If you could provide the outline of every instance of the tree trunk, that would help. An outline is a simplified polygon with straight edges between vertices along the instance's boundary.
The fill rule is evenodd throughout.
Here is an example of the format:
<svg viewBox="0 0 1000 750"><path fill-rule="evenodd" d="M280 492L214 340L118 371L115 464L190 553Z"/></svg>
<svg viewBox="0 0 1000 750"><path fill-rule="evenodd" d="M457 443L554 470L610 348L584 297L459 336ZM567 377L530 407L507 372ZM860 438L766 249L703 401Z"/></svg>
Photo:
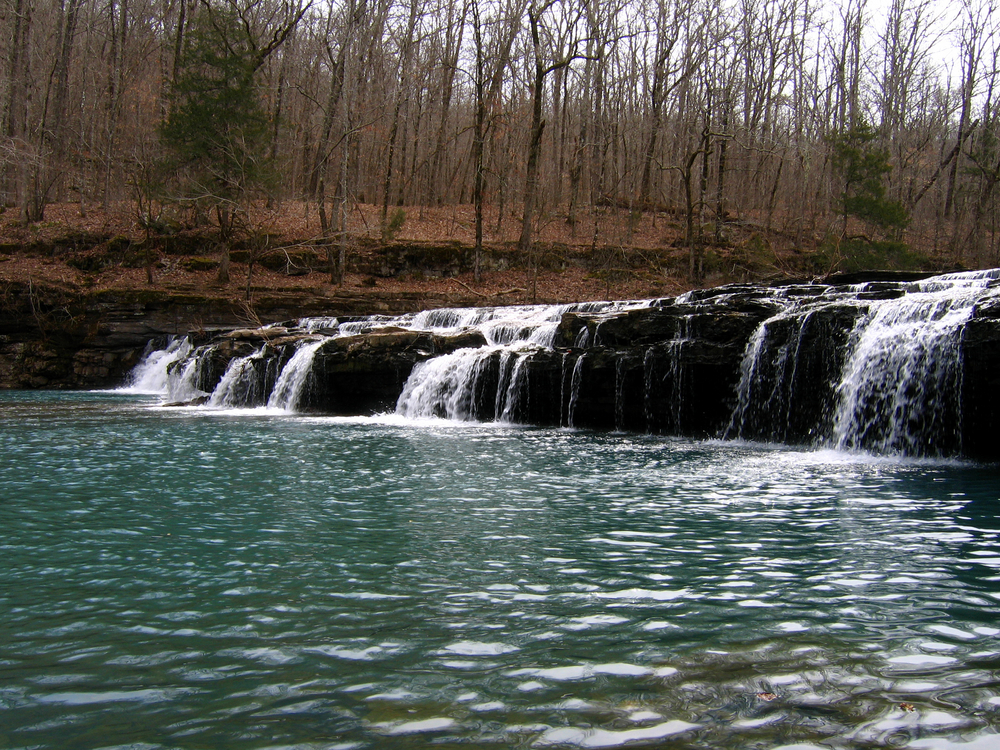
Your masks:
<svg viewBox="0 0 1000 750"><path fill-rule="evenodd" d="M269 153L269 162L276 165L279 154L280 140L280 127L283 115L284 95L288 67L291 54L286 53L282 58L279 66L278 79L276 83L275 100L274 107L271 115L272 121L271 143ZM274 196L270 191L267 197L267 208L273 208Z"/></svg>
<svg viewBox="0 0 1000 750"><path fill-rule="evenodd" d="M115 0L109 0L108 10L112 26L110 40L112 48L107 88L105 141L104 148L104 185L102 191L102 205L106 208L110 200L110 194L114 182L115 168L119 158L117 145L124 80L125 50L128 37L128 26L129 13L128 0L121 0L116 4Z"/></svg>
<svg viewBox="0 0 1000 750"><path fill-rule="evenodd" d="M539 161L541 153L542 138L545 122L542 117L543 90L546 71L542 58L538 27L538 19L533 11L528 11L535 57L535 71L532 95L532 115L529 146L527 159L521 233L519 243L522 252L526 255L532 279L530 285L530 300L535 302L537 289L536 285L537 273L532 237L532 229L537 194Z"/></svg>
<svg viewBox="0 0 1000 750"><path fill-rule="evenodd" d="M365 5L356 6L353 1L349 1L347 10L348 17L337 54L333 61L330 77L330 84L320 132L309 176L307 191L311 197L316 197L320 181L325 178L330 156L333 131L343 94L345 79L345 68L357 28L364 19ZM330 18L332 18L336 6L330 5Z"/></svg>
<svg viewBox="0 0 1000 750"><path fill-rule="evenodd" d="M62 159L66 147L65 120L70 64L73 52L79 13L83 0L69 0L63 16L58 43L57 57L49 78L41 125L35 145L36 152L29 166L26 184L27 188L21 210L23 223L35 223L42 220L52 186L62 175Z"/></svg>
<svg viewBox="0 0 1000 750"><path fill-rule="evenodd" d="M724 191L727 163L727 153L728 139L726 135L729 125L729 111L728 104L724 104L723 108L721 128L723 133L719 147L719 152L717 162L716 189L715 236L716 245L721 245L723 241L723 227L726 220L725 195Z"/></svg>
<svg viewBox="0 0 1000 750"><path fill-rule="evenodd" d="M590 120L593 115L592 110L590 87L592 80L592 72L593 64L591 58L593 43L591 39L588 43L588 57L584 72L580 124L572 159L569 176L569 205L567 211L567 221L574 236L576 231L577 215L577 209L587 153Z"/></svg>
<svg viewBox="0 0 1000 750"><path fill-rule="evenodd" d="M986 260L983 256L983 249L985 245L984 226L990 203L997 184L1000 180L1000 157L991 168L983 170L982 179L979 195L973 208L972 225L967 235L965 244L970 252L972 263L979 264Z"/></svg>
<svg viewBox="0 0 1000 750"><path fill-rule="evenodd" d="M406 34L404 38L399 70L399 82L388 143L383 191L383 199L380 219L383 241L388 240L388 211L393 173L393 161L399 126L401 109L409 94L409 82L411 59L415 30L418 14L419 0L410 0L410 6Z"/></svg>
<svg viewBox="0 0 1000 750"><path fill-rule="evenodd" d="M13 28L11 36L11 45L7 57L8 61L5 102L2 111L4 118L2 133L10 145L24 139L27 116L31 28L33 7L31 0L15 0L13 11ZM16 152L12 150L11 158L4 158L0 170L0 207L18 199L18 171L18 160L23 160L25 155Z"/></svg>
<svg viewBox="0 0 1000 750"><path fill-rule="evenodd" d="M441 108L430 172L428 198L430 203L440 205L443 201L445 192L441 188L441 175L447 162L445 150L445 137L454 91L454 84L468 12L471 5L477 5L478 0L464 0L459 19L445 30L446 42L442 74L443 75L441 101ZM474 82L477 87L477 105L483 94L481 47L482 42L481 38L476 43L477 65L477 77ZM478 8L473 12L477 19L474 23L474 31L481 37L478 16ZM449 5L449 19L451 9Z"/></svg>
<svg viewBox="0 0 1000 750"><path fill-rule="evenodd" d="M963 80L961 90L962 101L956 140L959 145L964 141L969 127L970 115L975 78L977 73L978 57L976 53L974 41L970 41L963 67ZM952 163L949 176L945 200L944 211L945 218L952 218L954 213L955 196L959 164L960 160L956 158Z"/></svg>
<svg viewBox="0 0 1000 750"><path fill-rule="evenodd" d="M343 285L346 277L347 265L348 236L347 229L348 175L348 149L345 150L340 166L336 201L337 205L338 239L338 261L337 266L338 274L335 283L339 286Z"/></svg>
<svg viewBox="0 0 1000 750"><path fill-rule="evenodd" d="M483 44L479 10L479 0L472 0L473 26L476 55L476 70L474 82L476 94L476 109L473 146L474 154L474 186L473 195L475 218L474 278L476 282L481 281L481 260L483 245L483 234L484 212L483 199L485 170L484 165L485 120L486 114L485 87L485 50Z"/></svg>
<svg viewBox="0 0 1000 750"><path fill-rule="evenodd" d="M230 281L230 267L231 259L230 255L232 238L232 213L228 207L220 204L216 208L217 218L220 231L220 263L216 282L221 285L227 285Z"/></svg>

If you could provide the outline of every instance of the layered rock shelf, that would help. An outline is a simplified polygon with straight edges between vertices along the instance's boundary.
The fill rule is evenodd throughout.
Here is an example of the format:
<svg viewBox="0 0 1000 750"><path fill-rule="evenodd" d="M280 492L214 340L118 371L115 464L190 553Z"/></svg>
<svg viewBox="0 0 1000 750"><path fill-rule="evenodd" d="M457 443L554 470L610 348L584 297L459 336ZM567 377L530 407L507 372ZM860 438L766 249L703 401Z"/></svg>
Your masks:
<svg viewBox="0 0 1000 750"><path fill-rule="evenodd" d="M916 279L873 276L777 286L737 285L693 292L678 297L644 301L537 307L442 309L418 314L303 318L264 327L193 333L154 344L130 381L133 389L162 391L165 402L227 407L264 407L352 416L396 411L400 415L774 442L917 456L957 456L1000 461L1000 442L995 439L1000 378L1000 271Z"/></svg>

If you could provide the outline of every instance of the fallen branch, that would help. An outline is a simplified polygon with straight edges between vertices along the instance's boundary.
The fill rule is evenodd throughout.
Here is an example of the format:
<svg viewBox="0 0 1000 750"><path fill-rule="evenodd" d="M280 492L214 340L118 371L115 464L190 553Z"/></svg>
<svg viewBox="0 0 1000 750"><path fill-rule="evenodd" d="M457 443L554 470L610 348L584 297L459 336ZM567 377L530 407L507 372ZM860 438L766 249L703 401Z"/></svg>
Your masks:
<svg viewBox="0 0 1000 750"><path fill-rule="evenodd" d="M460 285L470 292L480 297L487 298L503 296L515 293L526 293L527 289L516 287L490 294L479 292L463 282L457 279L452 278L450 280Z"/></svg>

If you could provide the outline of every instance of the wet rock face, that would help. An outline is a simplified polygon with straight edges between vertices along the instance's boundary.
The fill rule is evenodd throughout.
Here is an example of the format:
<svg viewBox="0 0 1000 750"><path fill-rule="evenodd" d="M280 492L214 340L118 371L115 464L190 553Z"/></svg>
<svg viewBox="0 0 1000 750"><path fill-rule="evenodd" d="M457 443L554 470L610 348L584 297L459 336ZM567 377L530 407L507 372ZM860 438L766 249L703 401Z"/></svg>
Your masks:
<svg viewBox="0 0 1000 750"><path fill-rule="evenodd" d="M878 277L858 284L801 284L775 288L740 285L696 292L674 299L618 305L610 303L557 308L492 309L477 317L466 310L439 310L417 326L415 319L351 319L340 323L292 322L260 329L241 329L202 338L196 352L172 366L178 371L196 360L195 392L211 393L215 404L276 405L274 393L296 393L294 402L276 400L287 408L341 415L362 415L395 410L407 415L802 444L928 456L964 455L994 460L1000 451L990 439L1000 415L992 397L1000 383L1000 295L993 280L895 280ZM552 335L536 336L547 325ZM300 382L289 386L293 370Z"/></svg>
<svg viewBox="0 0 1000 750"><path fill-rule="evenodd" d="M315 355L298 409L342 416L367 415L392 411L414 366L433 357L461 349L485 346L487 342L480 332L471 331L449 336L407 330L380 330L365 334L328 339Z"/></svg>
<svg viewBox="0 0 1000 750"><path fill-rule="evenodd" d="M268 406L347 416L395 411L407 415L772 442L923 456L966 456L982 460L1000 460L1000 442L995 439L1000 412L1000 271L916 280L876 276L851 282L796 284L778 287L739 285L697 291L677 298L630 303L595 303L557 307L439 309L418 315L299 319L272 326L193 331L166 369L172 386L169 401L205 401L214 406ZM137 319L123 318L92 340L115 343L81 349L66 358L54 343L43 346L20 344L15 354L27 385L44 387L61 382L85 383L113 377L137 359L151 329Z"/></svg>
<svg viewBox="0 0 1000 750"><path fill-rule="evenodd" d="M160 290L102 291L71 291L18 282L5 283L0 311L0 388L90 389L114 387L121 384L140 360L150 342L162 344L168 336L189 335L201 342L217 334L219 329L246 328L247 309L237 300L191 292L169 292ZM338 290L327 295L313 295L300 292L259 292L254 299L254 312L263 320L280 320L302 315L355 314L371 311L397 313L445 304L449 296L412 293L353 293L349 290Z"/></svg>
<svg viewBox="0 0 1000 750"><path fill-rule="evenodd" d="M989 316L972 318L966 326L963 339L962 358L963 373L962 394L961 450L957 452L972 459L995 462L1000 460L1000 439L997 432L1000 427L1000 304L995 304Z"/></svg>

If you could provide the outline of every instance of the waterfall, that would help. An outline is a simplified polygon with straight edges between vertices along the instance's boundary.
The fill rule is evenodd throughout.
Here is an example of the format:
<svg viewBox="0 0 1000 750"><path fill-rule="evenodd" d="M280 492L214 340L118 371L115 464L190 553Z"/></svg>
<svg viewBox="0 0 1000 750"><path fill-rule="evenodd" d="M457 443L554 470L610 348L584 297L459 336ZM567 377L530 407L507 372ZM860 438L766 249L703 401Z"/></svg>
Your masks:
<svg viewBox="0 0 1000 750"><path fill-rule="evenodd" d="M269 330L223 332L196 349L188 339L170 339L161 351L148 351L126 386L134 392L159 392L175 403L206 399L215 408L264 406L291 412L303 406L342 414L371 414L394 407L400 416L612 429L756 440L921 456L962 455L965 441L974 457L990 452L979 448L1000 415L990 399L1000 343L1000 271L936 276L917 282L887 276L861 284L815 283L778 286L732 285L655 301L447 309L393 316L303 318ZM323 344L342 337L352 337L326 349ZM969 398L983 404L968 413Z"/></svg>
<svg viewBox="0 0 1000 750"><path fill-rule="evenodd" d="M737 388L737 400L735 409L728 425L723 435L724 439L740 438L743 434L743 427L744 419L754 396L753 387L758 382L757 371L762 365L762 359L761 355L768 334L767 321L764 321L757 329L748 343L740 367L740 376Z"/></svg>
<svg viewBox="0 0 1000 750"><path fill-rule="evenodd" d="M247 356L234 358L229 364L224 375L209 398L208 405L214 408L233 408L257 406L263 402L262 379L256 365L264 363L266 345Z"/></svg>
<svg viewBox="0 0 1000 750"><path fill-rule="evenodd" d="M213 351L216 347L210 346L203 351L199 350L193 351L184 359L179 359L174 366L168 368L166 390L167 400L171 402L185 402L205 397L209 395L198 387L202 366L205 360L204 355Z"/></svg>
<svg viewBox="0 0 1000 750"><path fill-rule="evenodd" d="M672 408L672 430L677 433L682 432L682 419L684 403L685 371L683 358L685 347L690 342L691 316L686 314L680 318L678 330L675 336L669 343L671 390L671 397L669 402Z"/></svg>
<svg viewBox="0 0 1000 750"><path fill-rule="evenodd" d="M524 306L423 311L406 322L406 326L418 330L457 331L473 328L482 332L489 346L479 349L462 350L439 356L415 366L397 401L396 413L408 417L439 417L461 420L493 419L502 422L514 422L523 418L524 399L528 389L528 365L535 352L552 349L560 321L566 312L604 313L609 310L621 311L648 306L649 302L589 303L580 305ZM577 346L586 347L587 328L583 327L577 336ZM555 411L561 423L564 403L561 397L559 409ZM495 386L491 398L484 390L493 386L495 377Z"/></svg>
<svg viewBox="0 0 1000 750"><path fill-rule="evenodd" d="M580 389L582 382L582 373L583 363L586 355L581 354L575 362L571 378L571 385L567 419L567 424L570 428L575 427L575 421L576 409L579 401Z"/></svg>
<svg viewBox="0 0 1000 750"><path fill-rule="evenodd" d="M264 406L292 411L299 405L321 342L334 338L400 330L450 335L479 331L488 344L485 348L449 353L415 365L397 400L397 412L407 416L441 416L452 419L495 419L509 421L523 418L529 360L535 352L555 349L555 340L564 314L571 312L595 316L605 316L651 305L649 301L632 302L595 302L567 305L548 305L443 309L394 316L374 315L350 319L330 316L305 318L282 326L319 339L299 346L280 373L276 373L287 352L287 344L271 348L265 345L247 356L245 348L238 356L213 354L219 351L234 351L231 343L221 350L216 344L193 350L190 343L180 338L161 351L149 352L133 372L129 389L162 394L173 403L207 397L207 404L215 408ZM584 325L577 342L582 349L588 347L589 330ZM273 339L265 327L259 330L261 339Z"/></svg>
<svg viewBox="0 0 1000 750"><path fill-rule="evenodd" d="M839 400L834 417L833 444L840 449L858 449L910 455L940 455L954 448L960 451L962 373L960 343L964 326L971 316L981 287L977 285L962 286L930 284L898 299L881 303L859 321L853 334L851 350L838 388Z"/></svg>
<svg viewBox="0 0 1000 750"><path fill-rule="evenodd" d="M654 424L653 397L653 389L655 385L655 350L651 347L646 350L643 359L643 412L647 431L652 431Z"/></svg>
<svg viewBox="0 0 1000 750"><path fill-rule="evenodd" d="M409 418L438 417L456 420L477 420L475 399L479 377L489 361L502 348L488 347L483 349L464 349L417 364L405 384L396 404L396 413Z"/></svg>
<svg viewBox="0 0 1000 750"><path fill-rule="evenodd" d="M615 367L615 427L616 431L623 431L625 424L625 375L626 361L624 357L621 357L616 360Z"/></svg>
<svg viewBox="0 0 1000 750"><path fill-rule="evenodd" d="M568 413L566 397L567 363L570 353L565 351L561 353L560 362L559 393L559 412L558 427L563 427L568 425Z"/></svg>
<svg viewBox="0 0 1000 750"><path fill-rule="evenodd" d="M169 381L169 370L172 365L185 359L191 352L193 347L188 337L170 339L165 349L157 350L148 347L139 363L131 372L127 383L121 390L141 394L160 394L166 392Z"/></svg>
<svg viewBox="0 0 1000 750"><path fill-rule="evenodd" d="M791 419L799 398L797 378L803 342L816 308L798 309L794 307L766 320L760 325L748 344L740 369L740 379L736 389L737 402L731 419L724 434L725 438L761 439L771 441L786 441L792 431ZM809 388L816 389L816 384L809 384Z"/></svg>
<svg viewBox="0 0 1000 750"><path fill-rule="evenodd" d="M500 355L498 381L494 399L494 413L498 419L504 412L507 402L509 389L513 380L513 376L514 364L518 358L515 352L509 349L502 349Z"/></svg>
<svg viewBox="0 0 1000 750"><path fill-rule="evenodd" d="M328 339L320 339L315 341L307 341L299 345L295 353L283 368L267 403L268 408L279 409L286 411L293 411L298 407L301 396L311 370L316 353Z"/></svg>
<svg viewBox="0 0 1000 750"><path fill-rule="evenodd" d="M530 354L523 351L515 352L507 386L503 392L500 407L497 412L498 421L509 423L515 422L521 403L522 391L526 389L525 377L527 364ZM498 388L498 396L500 392Z"/></svg>
<svg viewBox="0 0 1000 750"><path fill-rule="evenodd" d="M867 284L802 300L791 298L783 301L784 308L760 324L748 342L741 364L734 409L723 437L828 444L838 449L918 456L937 456L961 453L963 372L962 343L964 330L985 290L995 282L997 271L939 276L890 288ZM830 332L847 332L842 343ZM852 314L854 322L850 329L845 327Z"/></svg>

